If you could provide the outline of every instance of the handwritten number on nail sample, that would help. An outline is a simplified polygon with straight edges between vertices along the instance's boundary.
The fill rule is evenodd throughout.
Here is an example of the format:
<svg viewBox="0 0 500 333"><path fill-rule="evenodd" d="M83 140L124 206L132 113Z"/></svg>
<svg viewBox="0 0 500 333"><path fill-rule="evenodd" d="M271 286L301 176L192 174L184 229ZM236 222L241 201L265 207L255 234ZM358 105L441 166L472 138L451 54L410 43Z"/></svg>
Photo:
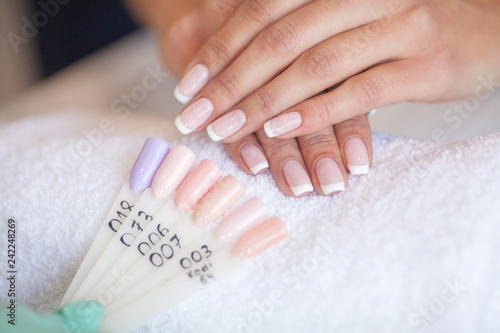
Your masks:
<svg viewBox="0 0 500 333"><path fill-rule="evenodd" d="M138 251L142 254L140 255L144 255L153 247L150 245L156 245L158 241L159 241L170 231L166 228L162 228L161 223L157 225L157 228L159 235L155 232L150 233L148 237L149 243L147 242L141 242L138 246ZM146 252L143 250L145 245L147 248ZM154 238L157 238L157 241L153 241Z"/></svg>
<svg viewBox="0 0 500 333"><path fill-rule="evenodd" d="M117 232L120 227L122 224L123 223L119 220L117 219L113 219L109 221L108 225L112 231ZM117 225L118 223L119 225L119 226Z"/></svg>
<svg viewBox="0 0 500 333"><path fill-rule="evenodd" d="M140 225L136 220L133 220L132 227L133 229L136 225L137 227L137 229L142 232L143 230Z"/></svg>
<svg viewBox="0 0 500 333"><path fill-rule="evenodd" d="M147 214L143 211L139 211L138 215L139 217L144 216L144 220L147 221L149 220L150 221L154 220L153 219L153 217Z"/></svg>
<svg viewBox="0 0 500 333"><path fill-rule="evenodd" d="M177 240L176 241L175 247L176 246L180 249L181 249L180 242L178 237L176 233L170 240L171 243L173 240Z"/></svg>
<svg viewBox="0 0 500 333"><path fill-rule="evenodd" d="M116 211L117 215L118 215L119 219L124 219L128 216L126 215L120 211Z"/></svg>
<svg viewBox="0 0 500 333"><path fill-rule="evenodd" d="M122 243L128 247L131 245L136 238L135 236L129 233L125 233L121 236L120 240ZM129 242L126 241L128 238Z"/></svg>
<svg viewBox="0 0 500 333"><path fill-rule="evenodd" d="M153 265L157 267L161 267L164 263L164 259L168 260L172 258L173 257L175 253L174 249L171 245L167 244L163 244L160 248L160 253L156 252L155 252L150 255L150 261ZM180 244L178 236L175 234L170 240L171 243L174 239L178 242L173 246L178 246L180 249ZM161 229L163 230L167 230L166 227L165 229ZM141 253L144 255L143 251Z"/></svg>
<svg viewBox="0 0 500 333"><path fill-rule="evenodd" d="M180 261L180 264L185 271L189 278L198 278L202 284L207 284L211 280L215 280L215 278L211 272L212 264L207 260L212 254L207 245L203 245L200 250L205 250L203 254L198 251L192 251L189 257L182 258ZM197 264L193 269L192 267L194 262Z"/></svg>
<svg viewBox="0 0 500 333"><path fill-rule="evenodd" d="M170 231L166 228L160 229L161 228L161 224L159 224L158 223L157 230L163 238L166 234L167 233Z"/></svg>
<svg viewBox="0 0 500 333"><path fill-rule="evenodd" d="M132 206L126 201L122 201L120 204L122 208L127 210L132 211L133 207L134 206Z"/></svg>
<svg viewBox="0 0 500 333"><path fill-rule="evenodd" d="M207 259L212 255L212 253L208 248L208 246L204 245L200 248L205 250L205 254Z"/></svg>

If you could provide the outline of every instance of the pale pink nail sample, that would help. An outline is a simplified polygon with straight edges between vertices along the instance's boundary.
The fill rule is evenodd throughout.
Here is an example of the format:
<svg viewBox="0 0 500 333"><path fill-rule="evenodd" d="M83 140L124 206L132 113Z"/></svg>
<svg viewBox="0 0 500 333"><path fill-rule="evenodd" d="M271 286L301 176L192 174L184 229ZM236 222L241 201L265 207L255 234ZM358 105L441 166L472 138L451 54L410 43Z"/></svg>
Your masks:
<svg viewBox="0 0 500 333"><path fill-rule="evenodd" d="M282 168L283 174L287 183L294 194L297 197L306 193L311 193L314 189L308 174L304 167L297 160L291 159L284 163Z"/></svg>
<svg viewBox="0 0 500 333"><path fill-rule="evenodd" d="M188 134L204 124L211 116L214 110L214 107L211 101L206 98L202 98L192 104L183 111L175 120L175 124L180 132L183 134Z"/></svg>
<svg viewBox="0 0 500 333"><path fill-rule="evenodd" d="M322 157L316 164L316 172L318 180L325 195L329 195L329 194L342 191L345 189L345 185L343 175L337 163L331 158L327 157Z"/></svg>
<svg viewBox="0 0 500 333"><path fill-rule="evenodd" d="M241 148L240 153L243 159L247 165L250 170L255 174L257 174L261 171L270 167L265 156L259 148L253 144L247 143Z"/></svg>
<svg viewBox="0 0 500 333"><path fill-rule="evenodd" d="M286 228L282 221L278 218L274 217L244 234L233 246L231 251L234 255L245 258L254 256L259 254L287 237L287 233Z"/></svg>
<svg viewBox="0 0 500 333"><path fill-rule="evenodd" d="M216 237L224 242L231 243L235 242L241 235L268 219L267 206L258 198L252 198L223 219L215 231Z"/></svg>
<svg viewBox="0 0 500 333"><path fill-rule="evenodd" d="M160 199L167 199L179 186L189 172L196 159L194 153L187 147L179 145L173 147L157 171L153 179L151 188L155 196Z"/></svg>
<svg viewBox="0 0 500 333"><path fill-rule="evenodd" d="M205 65L198 64L191 69L180 81L174 93L175 97L182 103L186 103L193 97L205 86L208 81L209 77L209 72Z"/></svg>
<svg viewBox="0 0 500 333"><path fill-rule="evenodd" d="M264 129L267 136L271 138L279 136L290 132L298 128L302 125L302 118L299 112L294 111L292 112L288 112L280 115L268 121L264 125Z"/></svg>
<svg viewBox="0 0 500 333"><path fill-rule="evenodd" d="M228 137L234 134L240 130L245 124L247 120L245 113L241 110L237 109L230 112L215 121L207 127L207 132L210 137L213 141L219 141Z"/></svg>
<svg viewBox="0 0 500 333"><path fill-rule="evenodd" d="M357 137L353 137L345 142L344 149L345 155L350 173L354 175L367 174L369 171L369 158L366 146L363 141Z"/></svg>
<svg viewBox="0 0 500 333"><path fill-rule="evenodd" d="M207 224L215 220L224 214L227 209L228 209L243 196L244 190L240 182L234 176L226 176L213 187L201 200L196 206L193 215L193 220L197 223L203 225Z"/></svg>
<svg viewBox="0 0 500 333"><path fill-rule="evenodd" d="M180 185L175 197L174 202L176 206L183 210L189 210L193 208L210 189L214 186L221 176L221 171L215 163L209 160L202 160L194 170L187 177Z"/></svg>

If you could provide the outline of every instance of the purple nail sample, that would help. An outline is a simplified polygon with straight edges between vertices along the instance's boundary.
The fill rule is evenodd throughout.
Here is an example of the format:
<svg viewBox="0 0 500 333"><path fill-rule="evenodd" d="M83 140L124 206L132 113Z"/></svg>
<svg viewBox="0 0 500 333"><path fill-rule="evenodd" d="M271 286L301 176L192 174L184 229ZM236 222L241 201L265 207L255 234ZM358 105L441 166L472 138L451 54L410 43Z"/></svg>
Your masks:
<svg viewBox="0 0 500 333"><path fill-rule="evenodd" d="M165 141L156 137L152 137L147 139L132 169L130 176L130 187L133 192L142 192L149 187L150 187L154 176L157 170L170 151L170 145Z"/></svg>

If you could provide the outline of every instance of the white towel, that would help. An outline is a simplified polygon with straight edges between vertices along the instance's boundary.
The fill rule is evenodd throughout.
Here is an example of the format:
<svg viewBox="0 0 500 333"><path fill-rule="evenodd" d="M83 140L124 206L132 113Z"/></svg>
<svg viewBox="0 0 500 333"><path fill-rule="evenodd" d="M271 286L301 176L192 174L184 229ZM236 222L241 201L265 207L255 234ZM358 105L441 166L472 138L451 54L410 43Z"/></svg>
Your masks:
<svg viewBox="0 0 500 333"><path fill-rule="evenodd" d="M9 217L16 218L18 231L18 301L42 312L49 312L56 308L84 256L121 185L127 181L130 169L146 138L150 136L161 136L173 144L186 144L196 153L198 160L209 158L218 164L225 174L232 174L244 184L247 197L260 196L271 208L272 214L282 217L289 231L289 238L261 255L249 260L235 273L162 314L137 332L456 332L500 332L500 320L500 133L488 135L465 142L444 143L403 139L374 133L374 163L368 176L350 177L346 191L334 197L309 196L299 199L286 197L280 193L269 173L256 177L245 175L228 157L221 145L211 142L205 134L181 137L173 126L172 118L132 115L121 121L115 114L73 110L20 120L0 127L0 198L1 264L0 300L6 301L6 222ZM105 117L111 119L113 130L90 143L81 130L94 131Z"/></svg>

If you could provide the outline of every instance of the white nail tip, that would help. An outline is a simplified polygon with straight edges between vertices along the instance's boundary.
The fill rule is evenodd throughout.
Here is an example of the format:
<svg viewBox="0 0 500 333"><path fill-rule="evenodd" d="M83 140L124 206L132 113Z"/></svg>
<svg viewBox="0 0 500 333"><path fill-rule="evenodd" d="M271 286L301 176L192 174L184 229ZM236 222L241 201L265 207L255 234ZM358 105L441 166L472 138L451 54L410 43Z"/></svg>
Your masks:
<svg viewBox="0 0 500 333"><path fill-rule="evenodd" d="M372 111L368 112L368 116L373 116L375 113L376 115L377 109L373 109Z"/></svg>
<svg viewBox="0 0 500 333"><path fill-rule="evenodd" d="M291 189L295 196L297 197L305 193L312 192L314 191L313 185L309 183L307 184L303 184L295 187L291 187Z"/></svg>
<svg viewBox="0 0 500 333"><path fill-rule="evenodd" d="M193 130L187 127L183 124L181 119L180 116L177 116L174 122L176 126L179 131L180 132L185 135L189 134L189 133L193 132Z"/></svg>
<svg viewBox="0 0 500 333"><path fill-rule="evenodd" d="M255 175L259 173L260 171L269 167L268 162L266 161L261 163L260 163L249 169L255 174Z"/></svg>
<svg viewBox="0 0 500 333"><path fill-rule="evenodd" d="M368 174L369 170L369 165L362 165L358 166L348 165L350 173L353 175L359 175Z"/></svg>
<svg viewBox="0 0 500 333"><path fill-rule="evenodd" d="M184 95L180 92L178 85L174 90L174 95L177 100L181 103L183 104L187 104L192 98L193 97L188 97Z"/></svg>
<svg viewBox="0 0 500 333"><path fill-rule="evenodd" d="M264 129L266 134L269 138L273 138L277 136L275 132L271 129L271 125L270 122L272 121L267 121L264 125Z"/></svg>
<svg viewBox="0 0 500 333"><path fill-rule="evenodd" d="M212 140L216 142L221 140L225 138L219 136L213 131L211 123L209 126L208 124L207 130L206 128L207 133Z"/></svg>
<svg viewBox="0 0 500 333"><path fill-rule="evenodd" d="M322 190L325 195L329 195L329 194L337 192L341 192L345 190L345 185L343 182L339 182L339 183L330 184L326 185L321 185Z"/></svg>

